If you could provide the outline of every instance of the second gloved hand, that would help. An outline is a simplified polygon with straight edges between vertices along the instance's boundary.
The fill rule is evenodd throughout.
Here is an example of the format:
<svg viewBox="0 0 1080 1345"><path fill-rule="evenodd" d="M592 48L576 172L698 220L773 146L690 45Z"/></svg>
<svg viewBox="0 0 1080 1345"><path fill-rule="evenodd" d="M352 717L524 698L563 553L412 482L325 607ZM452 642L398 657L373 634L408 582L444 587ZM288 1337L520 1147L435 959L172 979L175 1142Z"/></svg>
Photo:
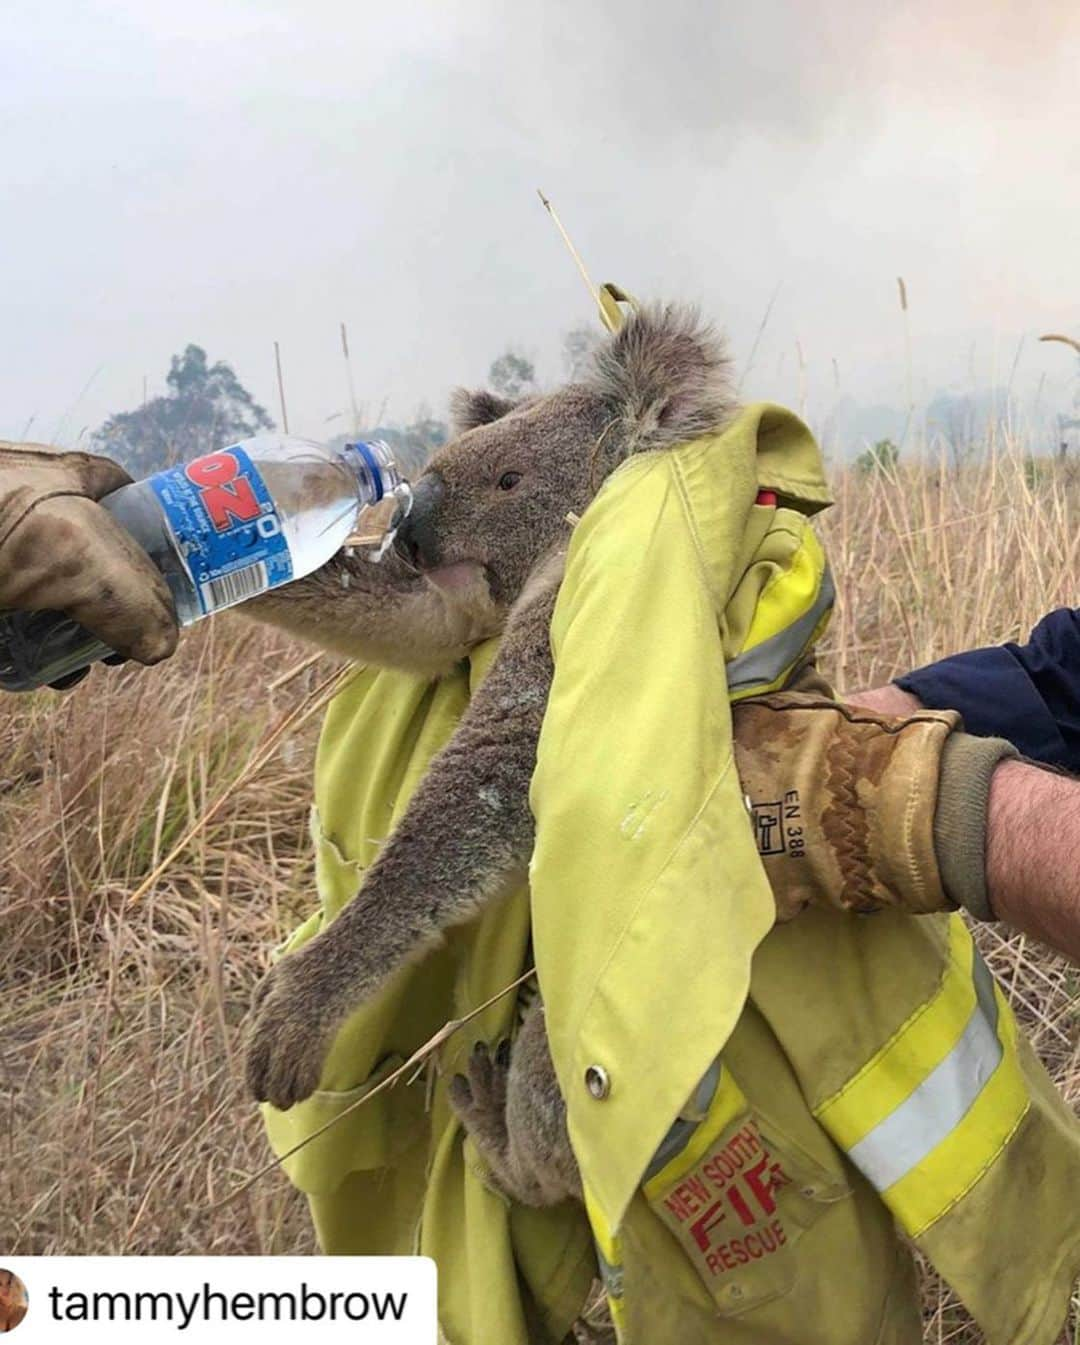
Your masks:
<svg viewBox="0 0 1080 1345"><path fill-rule="evenodd" d="M776 897L778 922L792 918L810 903L863 914L890 906L917 914L964 906L979 919L994 918L986 900L985 871L986 808L991 774L1000 761L1016 752L1004 741L964 735L956 712L923 710L904 717L886 716L815 694L787 692L741 701L733 707L736 762L749 808L757 845Z"/></svg>

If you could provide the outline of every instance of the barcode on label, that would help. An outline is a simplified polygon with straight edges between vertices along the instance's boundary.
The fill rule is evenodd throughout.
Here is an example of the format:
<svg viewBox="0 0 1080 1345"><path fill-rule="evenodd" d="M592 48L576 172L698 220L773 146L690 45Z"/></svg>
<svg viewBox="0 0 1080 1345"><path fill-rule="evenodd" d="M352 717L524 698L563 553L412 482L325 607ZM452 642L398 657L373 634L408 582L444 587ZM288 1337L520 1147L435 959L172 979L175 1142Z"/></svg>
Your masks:
<svg viewBox="0 0 1080 1345"><path fill-rule="evenodd" d="M203 602L207 612L213 612L244 601L266 591L269 586L269 577L266 562L260 561L225 575L204 582L200 585Z"/></svg>

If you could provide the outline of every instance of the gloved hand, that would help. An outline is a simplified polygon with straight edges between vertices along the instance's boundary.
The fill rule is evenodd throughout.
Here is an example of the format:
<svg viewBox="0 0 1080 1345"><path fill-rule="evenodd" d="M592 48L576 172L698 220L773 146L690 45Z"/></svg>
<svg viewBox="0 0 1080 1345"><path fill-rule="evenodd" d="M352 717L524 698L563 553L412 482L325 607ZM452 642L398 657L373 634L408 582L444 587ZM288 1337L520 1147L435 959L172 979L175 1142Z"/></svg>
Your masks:
<svg viewBox="0 0 1080 1345"><path fill-rule="evenodd" d="M919 914L964 906L977 918L992 919L985 884L986 817L990 778L998 762L1017 753L1004 740L976 738L963 733L957 712L924 710L902 717L885 716L814 693L785 692L742 701L733 706L736 763L750 810L756 841L776 898L778 921L790 919L811 903L851 912L870 912L888 906Z"/></svg>
<svg viewBox="0 0 1080 1345"><path fill-rule="evenodd" d="M173 601L163 577L139 546L95 501L132 480L121 467L107 459L84 453L60 453L35 445L0 443L0 609L64 611L120 654L150 665L173 653L178 633Z"/></svg>

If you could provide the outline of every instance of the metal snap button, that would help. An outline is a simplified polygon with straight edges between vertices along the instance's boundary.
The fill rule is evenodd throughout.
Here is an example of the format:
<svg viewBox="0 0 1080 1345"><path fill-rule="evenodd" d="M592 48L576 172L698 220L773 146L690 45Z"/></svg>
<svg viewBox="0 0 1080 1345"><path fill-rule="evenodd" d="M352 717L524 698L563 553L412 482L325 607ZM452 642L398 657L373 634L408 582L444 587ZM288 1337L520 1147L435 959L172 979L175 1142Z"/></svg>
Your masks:
<svg viewBox="0 0 1080 1345"><path fill-rule="evenodd" d="M610 1094L610 1079L605 1069L601 1065L593 1064L585 1070L585 1084L591 1096L597 1100L604 1100Z"/></svg>

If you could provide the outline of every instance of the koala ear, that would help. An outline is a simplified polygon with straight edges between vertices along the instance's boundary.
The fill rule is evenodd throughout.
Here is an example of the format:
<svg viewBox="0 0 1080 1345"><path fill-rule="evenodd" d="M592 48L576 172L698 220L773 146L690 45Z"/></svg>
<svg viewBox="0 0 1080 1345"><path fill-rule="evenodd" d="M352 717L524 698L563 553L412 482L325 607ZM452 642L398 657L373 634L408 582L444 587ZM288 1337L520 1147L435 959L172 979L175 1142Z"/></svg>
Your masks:
<svg viewBox="0 0 1080 1345"><path fill-rule="evenodd" d="M514 408L517 403L483 389L471 390L459 387L452 391L450 399L450 416L452 432L456 436L482 425L491 423L501 418Z"/></svg>
<svg viewBox="0 0 1080 1345"><path fill-rule="evenodd" d="M625 451L634 452L672 447L724 426L737 410L729 355L724 340L693 308L669 304L647 306L629 316L623 327L597 350L588 382L612 406L624 428Z"/></svg>

